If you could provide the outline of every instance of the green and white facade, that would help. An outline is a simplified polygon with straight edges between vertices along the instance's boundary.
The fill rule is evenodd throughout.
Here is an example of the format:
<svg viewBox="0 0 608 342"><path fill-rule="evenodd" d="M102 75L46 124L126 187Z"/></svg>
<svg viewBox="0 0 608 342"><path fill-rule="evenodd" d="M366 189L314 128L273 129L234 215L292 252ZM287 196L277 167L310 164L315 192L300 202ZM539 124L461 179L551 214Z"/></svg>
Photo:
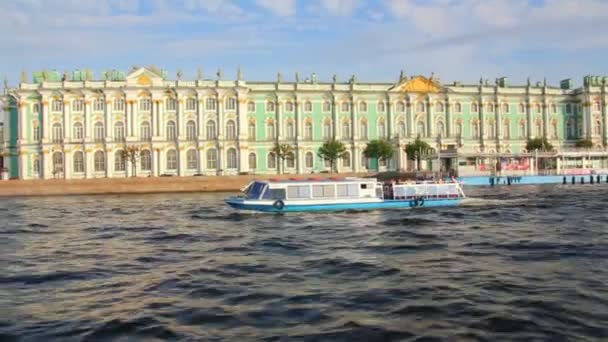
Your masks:
<svg viewBox="0 0 608 342"><path fill-rule="evenodd" d="M279 74L275 82L244 81L239 71L236 80L224 80L220 70L216 79L205 79L200 72L197 80L170 80L165 72L152 68L135 68L127 74L114 71L104 73L103 80L94 80L90 72L74 72L70 75L54 72L34 73L33 82L21 82L17 88L6 89L3 97L4 107L0 150L4 156L3 163L12 178L29 179L127 177L134 172L130 161L120 152L131 145L141 150L135 170L136 176L237 174L241 173L276 174L279 162L271 151L276 143L293 145L294 158L285 162L285 173L309 174L328 170L328 165L316 155L324 141L334 137L346 144L349 154L338 163L339 172L361 172L379 167L374 161L367 161L361 154L369 140L386 138L394 145L395 157L386 165L380 165L380 169L405 170L414 168L404 152L405 145L419 136L441 151L442 168L465 172L476 170L495 155L521 162L532 156L525 149L527 138L546 137L564 157L582 137L593 140L599 164L589 166L604 167L608 139L606 101L607 78L585 77L583 87L573 89L567 80L557 87L542 83L511 86L505 78L471 85L457 84L441 84L434 78L400 76L397 82L367 83L352 79L347 82L317 82L316 76L294 82L283 81Z"/></svg>

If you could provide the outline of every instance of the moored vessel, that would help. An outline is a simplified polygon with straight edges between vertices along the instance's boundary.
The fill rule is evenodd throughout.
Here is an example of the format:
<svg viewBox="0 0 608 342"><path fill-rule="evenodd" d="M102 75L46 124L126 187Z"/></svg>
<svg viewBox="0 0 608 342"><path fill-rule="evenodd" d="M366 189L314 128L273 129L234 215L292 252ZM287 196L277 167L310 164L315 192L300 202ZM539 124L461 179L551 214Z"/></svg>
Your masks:
<svg viewBox="0 0 608 342"><path fill-rule="evenodd" d="M228 198L224 201L234 209L267 212L303 212L389 209L425 207L450 206L456 205L466 196L458 182L398 182L394 181L383 183L378 181L374 178L341 178L334 177L323 179L317 178L281 180L275 179L252 181L243 190L244 195Z"/></svg>

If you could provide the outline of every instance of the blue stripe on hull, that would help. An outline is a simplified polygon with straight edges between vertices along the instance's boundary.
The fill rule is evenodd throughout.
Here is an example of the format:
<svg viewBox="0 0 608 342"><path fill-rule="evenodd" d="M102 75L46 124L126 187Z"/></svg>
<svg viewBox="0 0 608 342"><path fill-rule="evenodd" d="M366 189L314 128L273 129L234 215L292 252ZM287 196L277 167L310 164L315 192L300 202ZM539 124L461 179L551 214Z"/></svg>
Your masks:
<svg viewBox="0 0 608 342"><path fill-rule="evenodd" d="M267 212L309 212L332 211L357 210L397 209L414 208L414 201L391 200L387 200L383 202L371 203L353 203L313 205L285 205L283 209L279 210L270 205L257 205L238 203L240 202L227 201L227 204L236 209L245 210L249 210ZM454 206L460 203L461 199L439 199L441 200L426 199L422 207L431 207Z"/></svg>

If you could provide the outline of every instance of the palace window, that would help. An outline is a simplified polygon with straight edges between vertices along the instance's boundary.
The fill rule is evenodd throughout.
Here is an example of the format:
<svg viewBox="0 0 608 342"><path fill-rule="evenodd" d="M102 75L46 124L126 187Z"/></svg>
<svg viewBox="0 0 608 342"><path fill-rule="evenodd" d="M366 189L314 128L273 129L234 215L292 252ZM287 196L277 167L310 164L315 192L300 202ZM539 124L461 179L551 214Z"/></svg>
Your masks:
<svg viewBox="0 0 608 342"><path fill-rule="evenodd" d="M442 136L440 137L444 137L446 136L445 133L444 123L440 121L436 123L436 134Z"/></svg>
<svg viewBox="0 0 608 342"><path fill-rule="evenodd" d="M206 159L207 169L217 169L217 150L213 148L206 151Z"/></svg>
<svg viewBox="0 0 608 342"><path fill-rule="evenodd" d="M191 98L193 97L186 99L186 111L195 111L197 106L197 102L196 98Z"/></svg>
<svg viewBox="0 0 608 342"><path fill-rule="evenodd" d="M288 112L293 112L294 109L293 102L289 101L287 102L286 102L285 106L285 110Z"/></svg>
<svg viewBox="0 0 608 342"><path fill-rule="evenodd" d="M177 102L176 99L172 98L167 98L165 103L165 107L166 111L175 111L177 106Z"/></svg>
<svg viewBox="0 0 608 342"><path fill-rule="evenodd" d="M84 173L84 153L81 151L77 151L74 153L73 160L73 171L76 173Z"/></svg>
<svg viewBox="0 0 608 342"><path fill-rule="evenodd" d="M250 122L248 126L248 140L253 141L257 140L256 139L256 127L255 123L251 122Z"/></svg>
<svg viewBox="0 0 608 342"><path fill-rule="evenodd" d="M237 154L236 149L232 148L229 148L226 153L226 163L227 169L236 169L238 164L237 161Z"/></svg>
<svg viewBox="0 0 608 342"><path fill-rule="evenodd" d="M266 104L266 112L274 112L275 110L275 103L272 101L267 101Z"/></svg>
<svg viewBox="0 0 608 342"><path fill-rule="evenodd" d="M186 138L187 140L192 141L196 140L197 132L196 128L196 124L193 120L189 120L186 124Z"/></svg>
<svg viewBox="0 0 608 342"><path fill-rule="evenodd" d="M479 124L477 122L473 122L472 125L472 137L475 139L479 138L480 134L479 129Z"/></svg>
<svg viewBox="0 0 608 342"><path fill-rule="evenodd" d="M105 104L103 99L102 98L98 98L93 100L93 111L98 112L104 111Z"/></svg>
<svg viewBox="0 0 608 342"><path fill-rule="evenodd" d="M237 99L234 97L229 97L226 102L226 110L228 110L232 111L236 110L237 104Z"/></svg>
<svg viewBox="0 0 608 342"><path fill-rule="evenodd" d="M462 113L462 104L458 102L455 105L455 112L458 113Z"/></svg>
<svg viewBox="0 0 608 342"><path fill-rule="evenodd" d="M255 170L257 167L257 158L255 153L250 153L248 157L248 162L250 171L251 170Z"/></svg>
<svg viewBox="0 0 608 342"><path fill-rule="evenodd" d="M177 151L174 149L170 149L172 150L167 151L166 160L166 166L167 170L177 170L178 160Z"/></svg>
<svg viewBox="0 0 608 342"><path fill-rule="evenodd" d="M126 156L123 150L120 150L116 151L114 156L115 161L114 170L118 172L124 172L126 169Z"/></svg>
<svg viewBox="0 0 608 342"><path fill-rule="evenodd" d="M95 142L101 142L103 141L105 136L104 127L102 122L96 122L94 126L94 138Z"/></svg>
<svg viewBox="0 0 608 342"><path fill-rule="evenodd" d="M503 103L503 107L502 109L503 113L509 113L509 105L505 103L504 105Z"/></svg>
<svg viewBox="0 0 608 342"><path fill-rule="evenodd" d="M526 124L524 122L520 122L519 127L520 138L525 138L527 134L526 129Z"/></svg>
<svg viewBox="0 0 608 342"><path fill-rule="evenodd" d="M477 113L478 111L478 107L477 103L472 103L471 106L471 112Z"/></svg>
<svg viewBox="0 0 608 342"><path fill-rule="evenodd" d="M123 141L125 138L125 128L123 123L121 122L116 122L114 128L114 134L115 140L119 141Z"/></svg>
<svg viewBox="0 0 608 342"><path fill-rule="evenodd" d="M232 120L228 120L226 124L226 139L232 140L236 139L236 129L235 122Z"/></svg>
<svg viewBox="0 0 608 342"><path fill-rule="evenodd" d="M369 160L362 152L361 157L361 166L363 169L367 169L369 166Z"/></svg>
<svg viewBox="0 0 608 342"><path fill-rule="evenodd" d="M600 111L600 103L598 102L594 102L593 105L593 111Z"/></svg>
<svg viewBox="0 0 608 342"><path fill-rule="evenodd" d="M342 157L342 166L345 168L350 168L351 166L351 159L350 154L349 152L345 152Z"/></svg>
<svg viewBox="0 0 608 342"><path fill-rule="evenodd" d="M276 155L274 152L270 152L268 155L267 164L267 168L270 169L275 169L276 167Z"/></svg>
<svg viewBox="0 0 608 342"><path fill-rule="evenodd" d="M54 152L52 156L53 174L62 173L63 171L63 154L60 152Z"/></svg>
<svg viewBox="0 0 608 342"><path fill-rule="evenodd" d="M398 103L397 101L396 107L396 111L400 113L405 112L405 103L401 101L399 101Z"/></svg>
<svg viewBox="0 0 608 342"><path fill-rule="evenodd" d="M274 140L275 138L275 127L274 122L268 122L266 126L266 139L269 140Z"/></svg>
<svg viewBox="0 0 608 342"><path fill-rule="evenodd" d="M113 110L116 111L124 111L125 109L125 100L122 98L115 98L113 102Z"/></svg>
<svg viewBox="0 0 608 342"><path fill-rule="evenodd" d="M523 104L519 104L519 111L520 113L524 113L526 112L525 109L525 105Z"/></svg>
<svg viewBox="0 0 608 342"><path fill-rule="evenodd" d="M36 123L33 127L33 139L36 141L40 141L41 137L41 129L39 125L37 124ZM3 141L3 139L0 139L0 141ZM2 127L0 127L0 128L4 128Z"/></svg>
<svg viewBox="0 0 608 342"><path fill-rule="evenodd" d="M251 101L249 103L248 101L247 107L247 111L251 113L255 112L255 102Z"/></svg>
<svg viewBox="0 0 608 342"><path fill-rule="evenodd" d="M419 101L416 105L416 111L419 112L425 112L425 107L424 103L420 102Z"/></svg>
<svg viewBox="0 0 608 342"><path fill-rule="evenodd" d="M558 123L554 122L552 124L552 138L557 139L558 137L558 129L557 124Z"/></svg>
<svg viewBox="0 0 608 342"><path fill-rule="evenodd" d="M75 99L72 103L72 111L75 112L79 112L79 113L84 111L84 101L81 99Z"/></svg>
<svg viewBox="0 0 608 342"><path fill-rule="evenodd" d="M488 137L491 138L495 138L496 136L496 126L494 122L489 122L487 123L488 127Z"/></svg>
<svg viewBox="0 0 608 342"><path fill-rule="evenodd" d="M574 138L576 134L575 133L575 129L574 122L570 120L569 120L566 127L567 129L567 135L568 139L570 139Z"/></svg>
<svg viewBox="0 0 608 342"><path fill-rule="evenodd" d="M63 139L63 130L61 124L57 123L54 123L52 127L52 142L56 143L60 143Z"/></svg>
<svg viewBox="0 0 608 342"><path fill-rule="evenodd" d="M105 155L103 151L96 151L94 155L94 171L97 172L101 172L105 171Z"/></svg>
<svg viewBox="0 0 608 342"><path fill-rule="evenodd" d="M151 157L151 153L150 150L142 150L140 154L140 165L142 170L145 171L151 171L152 167Z"/></svg>
<svg viewBox="0 0 608 342"><path fill-rule="evenodd" d="M216 139L216 125L214 121L211 120L207 122L206 127L206 136L207 140L212 140Z"/></svg>
<svg viewBox="0 0 608 342"><path fill-rule="evenodd" d="M444 104L440 102L436 104L436 111L441 112L445 111L444 110Z"/></svg>
<svg viewBox="0 0 608 342"><path fill-rule="evenodd" d="M149 112L151 109L151 99L149 98L143 98L139 100L139 111L145 112Z"/></svg>
<svg viewBox="0 0 608 342"><path fill-rule="evenodd" d="M62 112L63 110L63 101L60 99L56 99L51 102L51 111L54 112Z"/></svg>
<svg viewBox="0 0 608 342"><path fill-rule="evenodd" d="M569 102L567 105L566 103L566 112L567 114L571 114L572 112L572 106Z"/></svg>
<svg viewBox="0 0 608 342"><path fill-rule="evenodd" d="M386 108L385 103L383 101L379 101L377 107L378 111L381 112L385 112Z"/></svg>
<svg viewBox="0 0 608 342"><path fill-rule="evenodd" d="M456 132L455 132L458 137L462 137L462 124L461 122L457 122L455 128L456 128Z"/></svg>
<svg viewBox="0 0 608 342"><path fill-rule="evenodd" d="M328 121L326 121L323 125L323 139L327 140L330 139L331 139L332 135L331 123Z"/></svg>
<svg viewBox="0 0 608 342"><path fill-rule="evenodd" d="M504 138L506 139L510 139L510 127L509 122L504 122L503 127L503 131L502 133Z"/></svg>
<svg viewBox="0 0 608 342"><path fill-rule="evenodd" d="M384 122L379 122L377 127L378 131L378 138L380 139L384 139L386 136L386 131Z"/></svg>
<svg viewBox="0 0 608 342"><path fill-rule="evenodd" d="M426 134L425 129L425 125L423 121L418 121L417 126L417 134L422 137L424 137Z"/></svg>
<svg viewBox="0 0 608 342"><path fill-rule="evenodd" d="M174 121L168 121L166 127L166 132L167 140L172 141L176 140L177 135L176 132L176 125Z"/></svg>
<svg viewBox="0 0 608 342"><path fill-rule="evenodd" d="M186 168L189 170L194 170L198 169L198 154L197 150L193 149L191 149L186 152Z"/></svg>
<svg viewBox="0 0 608 342"><path fill-rule="evenodd" d="M324 101L323 106L323 111L326 112L330 112L332 110L332 106L331 102L327 101Z"/></svg>
<svg viewBox="0 0 608 342"><path fill-rule="evenodd" d="M141 123L140 128L140 135L142 140L148 140L151 138L151 134L150 123L146 121L145 121Z"/></svg>
<svg viewBox="0 0 608 342"><path fill-rule="evenodd" d="M541 112L541 108L540 104L536 104L535 107L535 111L536 113L540 113Z"/></svg>
<svg viewBox="0 0 608 342"><path fill-rule="evenodd" d="M602 132L602 125L600 121L595 121L594 130L595 135L597 136L601 136Z"/></svg>
<svg viewBox="0 0 608 342"><path fill-rule="evenodd" d="M304 139L308 140L312 140L313 134L313 128L312 123L308 122L305 123L304 132Z"/></svg>
<svg viewBox="0 0 608 342"><path fill-rule="evenodd" d="M341 110L342 112L346 112L350 111L350 104L347 102L343 102L341 105Z"/></svg>
<svg viewBox="0 0 608 342"><path fill-rule="evenodd" d="M295 156L293 152L289 152L286 156L286 168L292 169L295 168Z"/></svg>
<svg viewBox="0 0 608 342"><path fill-rule="evenodd" d="M487 110L489 113L493 113L494 111L494 104L490 103L488 103L487 106Z"/></svg>
<svg viewBox="0 0 608 342"><path fill-rule="evenodd" d="M304 105L304 111L307 112L312 112L312 103L310 101L306 101Z"/></svg>
<svg viewBox="0 0 608 342"><path fill-rule="evenodd" d="M36 174L40 174L40 161L38 157L36 156L34 156L33 161L33 173Z"/></svg>
<svg viewBox="0 0 608 342"><path fill-rule="evenodd" d="M36 104L33 104L33 108L32 110L34 114L38 114L40 111L40 105L38 103L34 103Z"/></svg>
<svg viewBox="0 0 608 342"><path fill-rule="evenodd" d="M542 137L542 126L540 121L537 121L535 125L536 131L536 137Z"/></svg>
<svg viewBox="0 0 608 342"><path fill-rule="evenodd" d="M308 168L313 168L314 166L314 158L312 153L311 152L307 152L305 155L305 167Z"/></svg>
<svg viewBox="0 0 608 342"><path fill-rule="evenodd" d="M555 104L551 104L551 111L553 114L557 113L557 106Z"/></svg>
<svg viewBox="0 0 608 342"><path fill-rule="evenodd" d="M360 125L360 133L361 139L368 139L368 127L367 122L361 122Z"/></svg>
<svg viewBox="0 0 608 342"><path fill-rule="evenodd" d="M73 129L73 135L75 139L83 139L84 135L84 131L83 124L79 122L78 122L74 124Z"/></svg>
<svg viewBox="0 0 608 342"><path fill-rule="evenodd" d="M398 131L399 137L406 137L407 133L406 130L406 126L404 122L402 121L401 120L398 124Z"/></svg>
<svg viewBox="0 0 608 342"><path fill-rule="evenodd" d="M288 121L286 125L286 137L289 139L293 139L295 136L294 124L292 121Z"/></svg>
<svg viewBox="0 0 608 342"><path fill-rule="evenodd" d="M206 110L216 110L216 99L214 98L207 98L206 101Z"/></svg>
<svg viewBox="0 0 608 342"><path fill-rule="evenodd" d="M359 111L364 113L367 112L368 106L367 108L367 103L364 101L363 101L359 103Z"/></svg>
<svg viewBox="0 0 608 342"><path fill-rule="evenodd" d="M342 138L346 139L351 138L350 131L350 124L348 121L344 121L342 124Z"/></svg>

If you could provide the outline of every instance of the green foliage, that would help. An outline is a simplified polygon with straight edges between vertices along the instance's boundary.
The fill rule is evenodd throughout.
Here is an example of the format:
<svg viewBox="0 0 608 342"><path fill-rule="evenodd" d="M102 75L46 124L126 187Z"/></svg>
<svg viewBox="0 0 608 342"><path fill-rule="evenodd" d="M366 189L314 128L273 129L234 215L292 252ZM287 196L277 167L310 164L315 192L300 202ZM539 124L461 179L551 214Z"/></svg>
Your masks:
<svg viewBox="0 0 608 342"><path fill-rule="evenodd" d="M385 140L371 140L367 145L363 153L365 157L369 158L373 158L378 161L382 160L387 161L392 158L394 153L393 148L391 144Z"/></svg>
<svg viewBox="0 0 608 342"><path fill-rule="evenodd" d="M325 160L329 160L331 165L330 172L334 172L336 160L342 158L346 153L346 148L342 142L337 140L334 139L326 141L318 150L318 156Z"/></svg>
<svg viewBox="0 0 608 342"><path fill-rule="evenodd" d="M526 150L530 152L537 150L540 151L551 151L553 150L553 146L548 142L546 138L536 138L532 139L529 139L526 144Z"/></svg>
<svg viewBox="0 0 608 342"><path fill-rule="evenodd" d="M405 151L409 160L416 161L418 166L418 170L420 170L420 161L427 155L433 152L433 150L429 144L417 137L415 141L407 144L405 148Z"/></svg>
<svg viewBox="0 0 608 342"><path fill-rule="evenodd" d="M272 150L272 152L276 154L277 158L279 158L280 162L278 171L280 175L283 172L284 168L284 164L285 160L289 160L293 159L293 152L294 150L292 146L288 144L279 144L277 143Z"/></svg>
<svg viewBox="0 0 608 342"><path fill-rule="evenodd" d="M581 138L583 139L581 139L577 141L575 146L578 148L592 148L593 146L593 142L589 139Z"/></svg>

